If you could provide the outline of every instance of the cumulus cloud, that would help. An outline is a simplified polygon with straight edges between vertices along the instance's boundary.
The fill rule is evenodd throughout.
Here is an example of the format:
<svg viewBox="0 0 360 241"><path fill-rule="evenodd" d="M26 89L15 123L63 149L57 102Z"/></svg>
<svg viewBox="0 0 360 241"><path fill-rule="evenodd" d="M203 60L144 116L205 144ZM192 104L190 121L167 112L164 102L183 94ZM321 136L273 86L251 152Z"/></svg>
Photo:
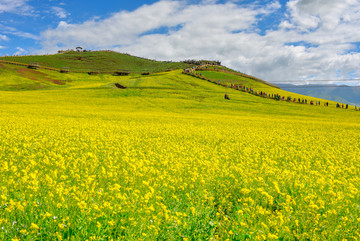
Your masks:
<svg viewBox="0 0 360 241"><path fill-rule="evenodd" d="M179 2L162 1L150 6L146 5L132 12L128 12L124 11L117 13L106 19L98 21L94 20L87 21L81 24L69 24L63 21L59 23L58 29L46 31L42 33L43 43L44 47L48 49L53 47L60 43L65 46L84 45L92 47L107 48L116 45L131 44L141 34L163 26L165 21L169 27L173 24L170 18L172 13L178 8L180 4Z"/></svg>
<svg viewBox="0 0 360 241"><path fill-rule="evenodd" d="M124 11L116 13L105 19L90 20L80 24L73 24L61 21L57 28L48 30L41 34L41 41L43 48L42 52L55 52L60 48L73 48L77 46L95 49L111 49L136 55L161 60L207 59L220 60L223 64L246 73L274 82L279 81L318 78L324 79L347 78L349 71L358 75L360 55L356 43L360 42L360 33L357 29L360 23L360 0L290 0L286 5L286 12L280 12L281 5L277 0L264 5L255 3L246 5L233 1L224 3L203 0L196 4L185 1L160 1L150 5L145 5L131 12ZM282 14L280 23L276 29L268 30L263 35L258 28L259 21L273 14Z"/></svg>
<svg viewBox="0 0 360 241"><path fill-rule="evenodd" d="M305 30L314 29L319 28L326 31L331 31L335 29L342 21L347 22L351 21L351 15L355 13L351 8L358 7L359 3L357 0L294 0L290 0L287 4L293 23L299 27Z"/></svg>
<svg viewBox="0 0 360 241"><path fill-rule="evenodd" d="M32 9L32 7L27 4L27 1L29 0L0 0L0 13L5 12L15 13L17 14L24 15L28 15L31 13Z"/></svg>
<svg viewBox="0 0 360 241"><path fill-rule="evenodd" d="M196 36L201 39L210 37L214 34L218 36L227 32L244 30L252 27L255 22L258 12L252 9L242 8L230 3L226 4L211 4L187 5L179 1L161 1L151 5L146 5L132 12L127 12L123 11L115 14L109 18L100 21L92 20L79 24L69 24L63 21L59 24L58 28L46 31L42 33L43 42L44 48L50 48L59 44L67 46L79 45L80 44L92 47L104 48L105 47L110 48L114 46L129 46L142 40L142 36L159 36L157 37L172 35L178 36L180 32L185 36L179 36L185 40L190 38L196 40ZM159 29L166 29L167 33L155 34Z"/></svg>

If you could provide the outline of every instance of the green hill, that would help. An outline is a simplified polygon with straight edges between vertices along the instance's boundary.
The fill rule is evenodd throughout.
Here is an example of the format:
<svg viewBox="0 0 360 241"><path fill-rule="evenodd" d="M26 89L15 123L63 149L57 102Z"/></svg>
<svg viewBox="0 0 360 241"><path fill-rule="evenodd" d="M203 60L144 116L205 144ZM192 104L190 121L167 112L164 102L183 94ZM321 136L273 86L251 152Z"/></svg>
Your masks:
<svg viewBox="0 0 360 241"><path fill-rule="evenodd" d="M35 62L42 66L51 67L61 69L67 66L73 72L87 72L96 71L112 73L118 70L126 70L133 73L154 72L159 72L168 71L176 69L186 68L190 65L182 62L174 62L156 61L119 53L107 51L77 52L70 51L65 53L50 55L18 56L14 56L0 57L0 60L18 62L28 64Z"/></svg>
<svg viewBox="0 0 360 241"><path fill-rule="evenodd" d="M230 90L232 85L242 85L254 90L252 94L258 95L261 92L265 92L269 96L279 95L285 98L307 99L324 103L325 100L306 96L282 90L276 86L255 77L238 72L222 66L207 66L197 70L191 75L186 75L182 74L182 68L188 68L190 64L169 62L157 62L127 55L110 52L98 51L100 52L68 52L61 54L42 56L30 56L2 57L8 61L12 61L18 63L24 63L24 66L14 65L0 62L0 74L3 77L0 82L0 90L26 90L82 88L85 86L95 86L97 87L105 85L114 87L116 82L139 94L143 95L145 90L155 92L151 95L165 95L171 97L171 92L177 97L197 93L200 99L208 95L205 86L209 85L220 93L230 92L235 91L234 100L239 94L247 96L251 94L242 92L238 90ZM35 62L42 66L46 66L52 68L61 68L63 61L67 61L71 73L61 73L57 71L42 68L38 69L29 69L26 65ZM112 74L115 69L115 63L122 63L122 67L130 71L130 75L126 76L116 76ZM90 70L100 70L99 75L89 75ZM169 71L171 68L178 69L171 74L162 71ZM145 72L152 72L146 75L141 75ZM112 65L107 63L112 59ZM259 96L256 101L261 101ZM103 57L107 61L101 61ZM331 105L336 104L330 101ZM88 69L84 68L88 65ZM196 80L196 84L192 82Z"/></svg>

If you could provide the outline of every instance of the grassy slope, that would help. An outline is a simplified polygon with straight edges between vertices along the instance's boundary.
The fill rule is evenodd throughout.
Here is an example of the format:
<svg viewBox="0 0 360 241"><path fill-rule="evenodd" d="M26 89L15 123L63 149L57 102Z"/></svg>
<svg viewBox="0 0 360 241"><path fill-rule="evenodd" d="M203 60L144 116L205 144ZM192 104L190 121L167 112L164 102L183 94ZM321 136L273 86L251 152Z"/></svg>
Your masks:
<svg viewBox="0 0 360 241"><path fill-rule="evenodd" d="M134 73L151 72L158 72L172 70L181 68L185 68L189 65L178 62L161 62L140 58L129 55L112 52L100 51L95 51L93 52L68 52L63 54L32 56L16 56L0 57L0 60L5 60L29 64L32 62L38 62L40 65L57 68L70 67L70 71L78 71L87 72L97 70L107 72L113 72L119 69L128 70Z"/></svg>
<svg viewBox="0 0 360 241"><path fill-rule="evenodd" d="M167 62L159 62L136 57L128 55L111 52L99 51L87 52L82 53L74 52L69 52L62 54L38 56L26 56L0 57L0 59L17 62L26 63L37 62L41 65L58 68L69 67L73 71L89 71L98 70L106 72L113 72L119 69L124 69L129 70L133 73L154 72L158 72L185 68L189 65L183 63ZM0 73L9 75L6 82L0 83L0 89L5 90L15 90L38 89L60 87L53 83L65 83L74 77L61 75L50 71L42 71L42 76L35 75L26 71L19 71L20 67L12 67L8 65L0 65ZM314 98L281 90L268 85L263 81L254 79L250 79L230 73L217 72L213 71L199 71L202 75L215 81L221 80L222 83L232 84L241 84L253 88L258 91L263 91L268 93L279 94L283 96L289 96L296 98L306 99L315 101L319 100L323 102L323 100L318 98ZM93 78L83 76L83 78L92 79L97 79L97 77ZM222 68L223 70L231 71L230 69ZM151 84L156 84L156 82L151 82ZM33 76L32 80L28 79ZM217 69L217 67L209 67Z"/></svg>
<svg viewBox="0 0 360 241"><path fill-rule="evenodd" d="M238 76L231 73L227 73L211 71L197 71L200 73L204 76L208 78L212 79L216 81L220 80L223 83L225 83L230 86L231 83L236 84L240 84L244 85L248 87L260 89L269 89L269 88L273 89L273 87L265 84L265 83L258 81L246 78L247 77Z"/></svg>
<svg viewBox="0 0 360 241"><path fill-rule="evenodd" d="M323 104L325 102L329 102L330 105L336 105L336 102L332 101L325 100L320 98L312 97L283 90L265 82L247 78L230 73L226 73L213 71L197 71L205 77L210 79L216 82L220 80L221 83L225 84L230 87L231 84L237 84L245 86L252 89L253 87L254 91L260 92L261 91L270 94L277 94L281 96L296 98L304 99L308 100L309 104L311 100L314 101L319 101Z"/></svg>
<svg viewBox="0 0 360 241"><path fill-rule="evenodd" d="M65 93L70 88L81 88L85 87L92 88L97 88L106 86L106 88L113 88L115 83L120 83L129 88L121 93L122 96L133 96L190 99L195 99L199 101L222 99L225 92L229 94L231 98L231 103L243 102L256 103L267 103L274 106L273 107L285 105L295 109L302 108L297 104L279 102L250 95L250 94L228 88L225 88L190 76L182 75L180 70L169 72L152 74L148 76L144 76L137 74L133 74L123 77L104 74L95 76L91 76L85 73L74 73L64 74L53 71L45 70L32 70L22 67L5 64L0 64L0 73L3 77L0 82L0 90L11 90L64 89ZM202 75L215 81L221 80L221 83L225 83L230 86L231 83L236 84L241 84L255 89L253 91L263 91L272 94L279 94L282 96L290 96L294 98L306 99L315 101L319 100L324 104L324 100L310 97L285 91L266 84L266 83L246 78L229 73L225 73L212 71L199 71ZM332 107L337 103L329 101ZM215 108L218 103L214 102Z"/></svg>
<svg viewBox="0 0 360 241"><path fill-rule="evenodd" d="M258 115L264 114L279 115L303 115L316 116L320 114L327 114L332 113L336 114L338 110L334 110L335 103L330 101L330 108L318 107L291 103L262 98L246 93L217 85L194 77L181 74L181 70L163 73L159 73L146 76L134 74L122 77L109 75L90 76L86 74L77 73L63 74L52 71L45 70L31 71L21 67L14 66L3 64L0 68L1 75L7 78L1 78L0 86L0 90L36 90L44 89L45 92L26 93L25 96L34 96L51 93L55 95L65 96L72 95L75 91L77 96L82 96L86 99L86 93L92 93L87 97L94 96L101 96L101 98L119 99L124 102L142 99L148 100L139 106L131 105L131 108L150 107L160 107L168 111L185 111L190 108L200 111L231 114L245 111ZM263 83L226 73L203 71L202 74L215 80L219 79L223 82L241 83L253 88L258 91L265 91L268 93L278 94L295 98L307 98L314 101L318 100L325 101L320 99L312 98L278 89L267 85ZM129 88L125 90L120 90L115 87L113 83L119 83ZM224 101L223 98L225 91L230 95L232 101ZM17 95L15 92L9 95ZM183 104L177 104L178 100ZM39 74L35 74L32 72L38 72ZM122 97L131 97L130 99Z"/></svg>

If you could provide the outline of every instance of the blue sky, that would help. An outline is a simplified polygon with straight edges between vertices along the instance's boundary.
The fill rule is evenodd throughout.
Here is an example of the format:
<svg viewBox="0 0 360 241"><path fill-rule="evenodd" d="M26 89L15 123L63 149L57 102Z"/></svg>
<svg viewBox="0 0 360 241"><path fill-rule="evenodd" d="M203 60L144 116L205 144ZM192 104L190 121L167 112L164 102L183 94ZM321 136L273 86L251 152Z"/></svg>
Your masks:
<svg viewBox="0 0 360 241"><path fill-rule="evenodd" d="M177 0L145 1L136 0L128 1L105 0L101 1L39 0L0 0L0 55L54 54L60 49L72 49L78 46L91 50L109 49L158 60L210 59L219 60L225 65L235 69L273 82L294 81L299 83L323 80L356 79L360 77L360 33L358 29L360 22L360 0L260 0L256 1L244 0Z"/></svg>

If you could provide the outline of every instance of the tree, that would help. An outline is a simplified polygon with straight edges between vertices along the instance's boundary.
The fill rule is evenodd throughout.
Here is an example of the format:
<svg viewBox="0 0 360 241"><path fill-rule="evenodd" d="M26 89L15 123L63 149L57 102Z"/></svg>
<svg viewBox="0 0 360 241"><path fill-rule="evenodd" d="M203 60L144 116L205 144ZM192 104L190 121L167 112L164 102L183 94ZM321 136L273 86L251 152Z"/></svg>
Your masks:
<svg viewBox="0 0 360 241"><path fill-rule="evenodd" d="M76 47L77 52L81 52L83 48L81 47Z"/></svg>

